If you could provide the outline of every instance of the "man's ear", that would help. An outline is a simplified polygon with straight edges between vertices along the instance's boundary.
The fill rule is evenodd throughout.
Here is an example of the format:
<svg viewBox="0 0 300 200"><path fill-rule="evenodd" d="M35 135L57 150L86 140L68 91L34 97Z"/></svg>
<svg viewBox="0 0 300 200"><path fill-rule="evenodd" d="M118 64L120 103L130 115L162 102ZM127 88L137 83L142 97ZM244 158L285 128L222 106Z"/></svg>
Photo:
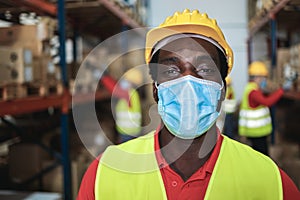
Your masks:
<svg viewBox="0 0 300 200"><path fill-rule="evenodd" d="M223 87L221 91L220 100L219 98L217 109L218 113L221 109L222 103L225 99L226 93L226 87Z"/></svg>
<svg viewBox="0 0 300 200"><path fill-rule="evenodd" d="M152 84L153 93L153 97L156 102L157 104L158 102L158 98L157 89L154 82Z"/></svg>
<svg viewBox="0 0 300 200"><path fill-rule="evenodd" d="M220 101L224 101L226 96L226 89L228 88L224 87L223 88L221 91Z"/></svg>

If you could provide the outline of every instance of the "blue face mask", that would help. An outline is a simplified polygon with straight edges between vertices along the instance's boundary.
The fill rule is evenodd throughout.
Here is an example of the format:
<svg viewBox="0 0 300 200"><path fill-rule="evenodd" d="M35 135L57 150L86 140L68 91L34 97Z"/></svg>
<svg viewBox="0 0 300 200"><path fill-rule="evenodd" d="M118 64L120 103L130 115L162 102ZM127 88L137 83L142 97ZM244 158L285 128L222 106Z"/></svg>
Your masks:
<svg viewBox="0 0 300 200"><path fill-rule="evenodd" d="M193 76L188 75L180 78L162 83L157 87L158 91L158 111L164 123L169 131L176 136L183 139L193 139L202 135L213 125L219 116L219 112L217 111L218 103L220 99L223 86L215 82L197 78Z"/></svg>
<svg viewBox="0 0 300 200"><path fill-rule="evenodd" d="M265 89L267 87L267 83L266 79L263 79L260 83L260 87L261 89Z"/></svg>

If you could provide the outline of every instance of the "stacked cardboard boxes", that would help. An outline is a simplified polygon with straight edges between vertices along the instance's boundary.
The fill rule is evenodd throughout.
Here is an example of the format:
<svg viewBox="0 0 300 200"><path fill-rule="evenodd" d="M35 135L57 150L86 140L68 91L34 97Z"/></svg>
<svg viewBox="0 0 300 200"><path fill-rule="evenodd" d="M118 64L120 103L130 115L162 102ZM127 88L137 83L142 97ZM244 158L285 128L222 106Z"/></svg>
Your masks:
<svg viewBox="0 0 300 200"><path fill-rule="evenodd" d="M22 97L32 93L27 93L28 90L32 91L32 87L38 91L40 91L45 88L42 93L38 92L33 94L40 95L44 95L49 93L49 88L60 83L60 71L58 66L53 63L50 53L51 46L49 40L53 37L56 26L56 20L46 17L42 17L39 23L35 25L15 25L8 27L0 27L0 84L1 92L0 99L3 100Z"/></svg>
<svg viewBox="0 0 300 200"><path fill-rule="evenodd" d="M296 44L292 46L291 45L290 52L290 63L292 67L298 75L297 80L295 82L294 89L299 92L300 90L300 44Z"/></svg>
<svg viewBox="0 0 300 200"><path fill-rule="evenodd" d="M287 77L296 77L297 79L293 81L293 85L292 90L295 91L300 91L300 44L295 44L288 48L279 48L277 51L277 66L276 68L277 82L282 83L286 81ZM291 68L288 71L287 68ZM298 76L294 75L298 73Z"/></svg>

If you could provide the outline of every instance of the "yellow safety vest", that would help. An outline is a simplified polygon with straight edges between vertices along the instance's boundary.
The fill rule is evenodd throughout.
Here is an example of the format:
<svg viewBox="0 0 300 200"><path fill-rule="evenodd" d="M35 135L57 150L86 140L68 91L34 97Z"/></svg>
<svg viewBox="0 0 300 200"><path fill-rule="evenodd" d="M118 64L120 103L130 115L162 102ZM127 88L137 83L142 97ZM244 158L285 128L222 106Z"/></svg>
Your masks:
<svg viewBox="0 0 300 200"><path fill-rule="evenodd" d="M256 90L258 89L258 85L254 82L251 82L246 86L241 105L239 115L239 131L238 131L240 135L250 137L259 137L266 136L270 134L271 134L272 128L272 122L269 110L269 108L265 106L261 105L255 108L251 108L249 104L249 95L251 91Z"/></svg>
<svg viewBox="0 0 300 200"><path fill-rule="evenodd" d="M110 146L104 153L99 163L96 175L95 186L95 199L98 200L102 199L107 200L139 200L143 199L156 200L166 200L167 197L162 177L156 159L154 149L154 137L153 132L147 135L116 146ZM247 146L224 136L219 156L215 165L205 196L204 200L251 200L255 199L260 200L282 200L283 196L281 177L279 170L275 163L269 158Z"/></svg>
<svg viewBox="0 0 300 200"><path fill-rule="evenodd" d="M231 97L231 99L235 99L235 95L234 90L232 86L233 85L228 85L226 89L226 93L225 98L228 99L229 97L230 95Z"/></svg>
<svg viewBox="0 0 300 200"><path fill-rule="evenodd" d="M237 100L236 102L234 91L232 86L230 85L229 85L226 90L225 100L223 102L223 110L227 113L234 113L236 109L237 104ZM227 97L231 96L232 98L230 99Z"/></svg>
<svg viewBox="0 0 300 200"><path fill-rule="evenodd" d="M115 110L116 116L116 128L119 133L134 136L140 135L139 134L141 130L141 120L142 122L141 106L139 96L137 91L133 89L130 89L129 92L130 102L130 106L127 101L128 100L122 99L121 99L117 102Z"/></svg>

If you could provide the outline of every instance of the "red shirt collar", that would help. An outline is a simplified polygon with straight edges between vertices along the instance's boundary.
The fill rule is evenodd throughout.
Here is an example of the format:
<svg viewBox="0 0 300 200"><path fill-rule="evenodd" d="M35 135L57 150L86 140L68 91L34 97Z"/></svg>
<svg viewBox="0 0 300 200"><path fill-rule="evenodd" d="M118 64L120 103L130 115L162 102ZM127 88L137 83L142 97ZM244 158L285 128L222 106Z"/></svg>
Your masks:
<svg viewBox="0 0 300 200"><path fill-rule="evenodd" d="M207 161L205 163L195 174L198 174L198 178L205 178L206 173L204 172L212 173L219 154L223 139L223 137L220 133L219 129L217 129L218 135L217 143L216 144L211 155ZM165 159L164 158L160 150L159 140L160 128L159 126L156 130L154 138L154 146L156 154L156 158L158 163L158 166L163 167L169 168L169 166Z"/></svg>

